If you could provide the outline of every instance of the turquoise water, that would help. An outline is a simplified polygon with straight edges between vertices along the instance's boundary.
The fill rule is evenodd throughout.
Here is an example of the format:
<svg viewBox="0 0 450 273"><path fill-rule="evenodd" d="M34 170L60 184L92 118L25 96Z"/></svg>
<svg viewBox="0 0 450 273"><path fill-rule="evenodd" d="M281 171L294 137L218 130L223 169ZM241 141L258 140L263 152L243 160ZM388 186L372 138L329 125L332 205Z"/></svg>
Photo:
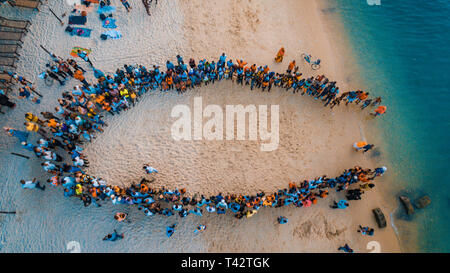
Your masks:
<svg viewBox="0 0 450 273"><path fill-rule="evenodd" d="M448 97L450 93L450 45L450 0L419 1L407 0L381 0L381 5L371 6L364 0L336 0L331 3L333 10L342 16L345 28L348 33L363 78L370 91L375 95L381 95L388 108L386 116L377 121L383 130L382 135L384 140L383 149L389 153L391 172L395 174L394 195L405 193L413 200L427 193L432 199L432 205L424 210L417 210L413 217L399 219L409 225L418 225L418 250L422 252L450 252L450 190L448 185L450 154L448 142L450 133L450 102ZM408 235L402 234L405 239Z"/></svg>

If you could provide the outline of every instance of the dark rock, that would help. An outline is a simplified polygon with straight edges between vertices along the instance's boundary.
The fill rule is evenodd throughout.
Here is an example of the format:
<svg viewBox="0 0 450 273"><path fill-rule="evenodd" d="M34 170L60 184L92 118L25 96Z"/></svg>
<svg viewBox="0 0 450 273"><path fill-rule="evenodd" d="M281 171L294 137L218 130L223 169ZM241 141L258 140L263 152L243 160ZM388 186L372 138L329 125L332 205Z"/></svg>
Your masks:
<svg viewBox="0 0 450 273"><path fill-rule="evenodd" d="M337 8L333 7L330 8L322 9L322 12L325 13L333 13L337 11Z"/></svg>
<svg viewBox="0 0 450 273"><path fill-rule="evenodd" d="M431 203L431 198L428 196L424 196L420 198L415 201L415 206L420 209L424 208L430 205Z"/></svg>
<svg viewBox="0 0 450 273"><path fill-rule="evenodd" d="M413 207L409 198L405 196L400 196L399 198L405 208L407 214L410 215L414 214L414 207Z"/></svg>
<svg viewBox="0 0 450 273"><path fill-rule="evenodd" d="M386 220L384 215L380 208L375 208L377 209L373 209L373 213L376 219L377 223L380 229L381 228L385 228L386 226Z"/></svg>

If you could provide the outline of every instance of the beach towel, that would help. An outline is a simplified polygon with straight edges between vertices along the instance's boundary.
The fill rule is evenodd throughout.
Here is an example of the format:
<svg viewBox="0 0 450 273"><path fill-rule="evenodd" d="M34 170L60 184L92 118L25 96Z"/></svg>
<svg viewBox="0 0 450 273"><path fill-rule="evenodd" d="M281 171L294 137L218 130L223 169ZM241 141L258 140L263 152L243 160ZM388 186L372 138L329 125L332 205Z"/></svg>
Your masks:
<svg viewBox="0 0 450 273"><path fill-rule="evenodd" d="M112 30L105 32L101 35L105 35L103 36L108 37L112 39L118 39L122 37L122 35L120 31L116 30Z"/></svg>
<svg viewBox="0 0 450 273"><path fill-rule="evenodd" d="M99 6L97 11L99 14L104 13L112 13L116 11L116 7L112 6L105 6L103 7Z"/></svg>
<svg viewBox="0 0 450 273"><path fill-rule="evenodd" d="M86 16L78 16L72 15L70 16L69 17L69 24L81 25L85 25L87 21L87 20Z"/></svg>
<svg viewBox="0 0 450 273"><path fill-rule="evenodd" d="M103 23L102 22L104 28L117 28L116 21L116 19L108 18L104 20Z"/></svg>
<svg viewBox="0 0 450 273"><path fill-rule="evenodd" d="M78 58L78 53L77 55L78 50L80 50L86 52L87 57L91 52L91 50L89 49L84 48L80 47L73 47L71 51L70 55L76 58L77 56Z"/></svg>
<svg viewBox="0 0 450 273"><path fill-rule="evenodd" d="M93 30L85 28L71 27L69 26L66 28L66 32L69 32L72 36L74 35L82 37L90 37L91 31Z"/></svg>

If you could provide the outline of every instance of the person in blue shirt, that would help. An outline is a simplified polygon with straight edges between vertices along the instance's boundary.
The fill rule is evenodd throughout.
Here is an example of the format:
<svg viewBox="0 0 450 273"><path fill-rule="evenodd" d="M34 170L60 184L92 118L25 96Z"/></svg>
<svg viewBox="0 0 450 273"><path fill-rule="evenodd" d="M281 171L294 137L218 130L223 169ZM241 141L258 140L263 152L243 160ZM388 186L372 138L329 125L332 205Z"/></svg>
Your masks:
<svg viewBox="0 0 450 273"><path fill-rule="evenodd" d="M284 224L288 223L288 218L287 218L283 216L279 216L277 219L278 223L280 224Z"/></svg>
<svg viewBox="0 0 450 273"><path fill-rule="evenodd" d="M374 234L374 229L369 227L363 227L360 225L359 224L359 229L356 231L358 232L362 234L362 235L373 236Z"/></svg>
<svg viewBox="0 0 450 273"><path fill-rule="evenodd" d="M65 188L64 191L64 196L66 197L70 197L75 195L75 191L71 188Z"/></svg>
<svg viewBox="0 0 450 273"><path fill-rule="evenodd" d="M124 238L124 233L120 234L119 235L115 229L114 228L114 232L111 234L106 235L103 239L103 241L114 241L119 240Z"/></svg>
<svg viewBox="0 0 450 273"><path fill-rule="evenodd" d="M41 186L39 182L36 178L32 178L34 179L30 181L20 180L21 185L22 183L22 188L25 189L32 189L37 188L41 190L45 190L45 186Z"/></svg>
<svg viewBox="0 0 450 273"><path fill-rule="evenodd" d="M344 244L346 245L342 247L342 246L337 249L340 250L341 250L347 253L353 253L353 249L352 249L347 245L349 244Z"/></svg>
<svg viewBox="0 0 450 273"><path fill-rule="evenodd" d="M22 147L25 149L33 152L35 147L36 147L36 146L30 143L28 143L25 141L23 142L21 142Z"/></svg>
<svg viewBox="0 0 450 273"><path fill-rule="evenodd" d="M226 57L225 53L222 53L221 57L220 55L218 66L223 67L224 67L226 61L227 55Z"/></svg>
<svg viewBox="0 0 450 273"><path fill-rule="evenodd" d="M174 70L175 66L169 61L168 62L167 60L166 65L167 70Z"/></svg>
<svg viewBox="0 0 450 273"><path fill-rule="evenodd" d="M177 60L179 66L184 63L183 60L183 58L179 55L176 56Z"/></svg>
<svg viewBox="0 0 450 273"><path fill-rule="evenodd" d="M197 226L197 227L194 231L194 233L199 233L204 231L205 229L206 231L206 225L201 225Z"/></svg>
<svg viewBox="0 0 450 273"><path fill-rule="evenodd" d="M16 130L10 127L4 127L4 129L7 135L15 137L21 142L26 142L28 138L29 134L28 132L20 131L21 130Z"/></svg>
<svg viewBox="0 0 450 273"><path fill-rule="evenodd" d="M387 168L385 166L381 166L383 167L376 168L374 172L374 176L371 178L370 179L370 180L374 180L376 178L374 177L381 176L387 171Z"/></svg>
<svg viewBox="0 0 450 273"><path fill-rule="evenodd" d="M341 200L338 202L334 201L333 207L332 205L331 208L336 209L346 209L349 205L349 203L345 200Z"/></svg>
<svg viewBox="0 0 450 273"><path fill-rule="evenodd" d="M166 227L166 234L168 238L169 236L169 238L174 234L175 230L176 224L173 224L173 225Z"/></svg>

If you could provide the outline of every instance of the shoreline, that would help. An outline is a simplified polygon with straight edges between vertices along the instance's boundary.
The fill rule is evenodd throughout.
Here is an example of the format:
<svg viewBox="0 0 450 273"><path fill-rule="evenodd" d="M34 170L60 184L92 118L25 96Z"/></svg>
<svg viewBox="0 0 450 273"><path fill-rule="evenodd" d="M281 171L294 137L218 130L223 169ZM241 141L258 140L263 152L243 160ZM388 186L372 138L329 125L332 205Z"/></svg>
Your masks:
<svg viewBox="0 0 450 273"><path fill-rule="evenodd" d="M393 167L395 164L391 155L395 151L389 151L387 146L386 133L393 128L383 127L381 120L367 123L365 129L365 134L370 135L373 143L377 146L376 149L379 154L371 159L373 163L386 165L388 169L389 177L385 178L383 182L378 184L378 189L380 192L380 196L386 204L387 211L385 212L385 216L391 218L390 214L396 219L395 224L399 234L395 233L398 242L399 248L402 252L419 252L419 242L417 224L410 221L403 221L404 213L402 204L398 201L399 193L407 191L403 186L399 187L396 181L403 180L403 174ZM344 46L341 45L340 50L345 50L352 53L352 64L358 73L359 88L366 88L379 85L371 83L371 79L367 78L366 68L364 66L354 47L351 35L347 29L340 15L335 14L340 18L333 18L341 24L341 31L345 37ZM382 95L385 102L392 107L394 103L393 101L394 97L389 96L376 88L369 92L378 91L377 96ZM334 10L336 5L335 0L321 0L318 2L323 4L322 8L327 9L326 6L329 5L328 10ZM331 36L339 37L338 32L331 32ZM391 115L385 118L392 118ZM353 27L351 24L347 27ZM380 73L384 73L382 70Z"/></svg>
<svg viewBox="0 0 450 273"><path fill-rule="evenodd" d="M322 12L325 24L328 28L328 36L332 39L340 40L335 51L345 52L347 59L341 58L340 62L342 69L344 66L351 67L355 69L350 69L350 73L356 74L356 78L351 75L344 78L348 83L351 79L363 90L367 88L367 79L360 73L361 69L357 60L358 56L352 50L353 46L345 28L343 20L339 15L332 13L334 8L331 0L320 0L317 7L322 10L331 10L331 15L329 16ZM400 235L396 231L398 228L398 223L395 224L395 229L391 226L394 222L395 213L399 207L396 201L397 197L392 194L392 190L394 187L393 181L397 180L397 174L392 168L388 168L387 176L381 177L376 189L377 200L371 204L375 207L375 202L381 207L385 215L387 222L387 227L383 235L383 244L387 244L390 252L403 252L403 247ZM361 130L362 139L365 139L366 135L370 135L371 143L380 143L377 149L383 151L381 159L379 156L370 158L369 161L374 165L380 164L390 166L390 161L388 154L384 148L383 143L382 134L380 130L380 125L374 120L367 120L361 125L365 128Z"/></svg>

